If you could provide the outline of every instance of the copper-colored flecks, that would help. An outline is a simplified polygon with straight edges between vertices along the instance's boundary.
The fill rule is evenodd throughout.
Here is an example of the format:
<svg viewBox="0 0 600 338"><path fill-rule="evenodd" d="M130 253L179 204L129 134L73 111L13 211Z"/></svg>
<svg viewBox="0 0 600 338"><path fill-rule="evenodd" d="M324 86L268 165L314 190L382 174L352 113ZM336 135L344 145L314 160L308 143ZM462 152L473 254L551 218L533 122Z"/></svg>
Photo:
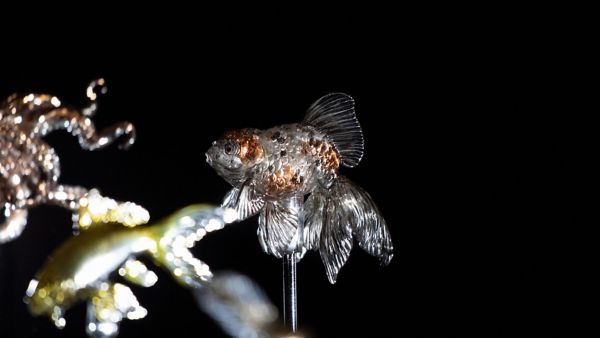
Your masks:
<svg viewBox="0 0 600 338"><path fill-rule="evenodd" d="M277 171L268 177L267 186L267 191L269 195L275 196L282 193L292 192L296 190L302 185L303 179L293 167L289 165L285 165L283 168Z"/></svg>
<svg viewBox="0 0 600 338"><path fill-rule="evenodd" d="M247 129L240 130L235 130L229 131L225 133L224 138L233 141L239 145L239 156L241 161L245 164L249 164L254 163L263 158L264 152L262 145L260 143L258 135Z"/></svg>
<svg viewBox="0 0 600 338"><path fill-rule="evenodd" d="M311 141L304 143L302 149L304 154L308 155L309 154L315 156L323 167L325 169L329 171L337 171L340 165L339 157L334 147L328 142L324 140L311 140Z"/></svg>

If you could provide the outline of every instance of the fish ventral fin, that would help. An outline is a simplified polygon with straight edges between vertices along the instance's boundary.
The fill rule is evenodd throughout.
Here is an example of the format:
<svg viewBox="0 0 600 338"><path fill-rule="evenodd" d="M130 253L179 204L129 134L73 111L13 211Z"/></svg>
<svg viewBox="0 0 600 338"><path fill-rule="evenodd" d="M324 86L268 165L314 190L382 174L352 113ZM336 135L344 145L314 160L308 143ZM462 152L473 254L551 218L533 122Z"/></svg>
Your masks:
<svg viewBox="0 0 600 338"><path fill-rule="evenodd" d="M322 97L316 101L310 106L302 123L313 127L327 136L327 139L333 143L341 158L341 163L348 167L353 167L359 164L364 152L364 141L361 128L356 116L354 106L354 99L349 95L342 93L331 93Z"/></svg>

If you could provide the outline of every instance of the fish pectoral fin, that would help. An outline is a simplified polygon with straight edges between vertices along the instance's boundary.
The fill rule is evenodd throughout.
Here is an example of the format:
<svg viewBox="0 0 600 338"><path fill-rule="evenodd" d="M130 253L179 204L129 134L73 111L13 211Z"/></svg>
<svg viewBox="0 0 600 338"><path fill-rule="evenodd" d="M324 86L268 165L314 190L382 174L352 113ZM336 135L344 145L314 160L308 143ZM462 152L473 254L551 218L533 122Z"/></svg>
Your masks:
<svg viewBox="0 0 600 338"><path fill-rule="evenodd" d="M360 161L363 155L364 149L364 142L361 128L356 116L354 108L354 101L352 97L346 94L340 93L332 93L322 97L316 101L310 106L302 123L313 127L326 135L328 140L332 142L341 157L341 161L345 166L352 167L356 166Z"/></svg>
<svg viewBox="0 0 600 338"><path fill-rule="evenodd" d="M114 283L103 282L97 286L92 296L88 301L87 306L87 323L86 328L88 335L94 337L98 336L103 337L115 337L118 333L120 321L125 318L132 320L144 318L147 314L147 310L139 304L137 299L129 287L119 283Z"/></svg>
<svg viewBox="0 0 600 338"><path fill-rule="evenodd" d="M278 258L282 258L284 254L295 253L303 254L302 233L302 226L299 226L299 218L302 207L298 198L292 198L287 200L272 202L266 202L265 206L261 211L259 218L258 237L264 252L271 254Z"/></svg>
<svg viewBox="0 0 600 338"><path fill-rule="evenodd" d="M234 209L237 212L238 220L243 220L252 216L258 213L265 203L261 196L257 194L254 188L251 184L245 184L240 188L235 187L227 193L221 206Z"/></svg>
<svg viewBox="0 0 600 338"><path fill-rule="evenodd" d="M119 268L118 273L127 280L131 282L144 287L148 287L153 286L157 282L158 278L156 274L152 271L147 268L145 264L138 260L133 259L129 259Z"/></svg>

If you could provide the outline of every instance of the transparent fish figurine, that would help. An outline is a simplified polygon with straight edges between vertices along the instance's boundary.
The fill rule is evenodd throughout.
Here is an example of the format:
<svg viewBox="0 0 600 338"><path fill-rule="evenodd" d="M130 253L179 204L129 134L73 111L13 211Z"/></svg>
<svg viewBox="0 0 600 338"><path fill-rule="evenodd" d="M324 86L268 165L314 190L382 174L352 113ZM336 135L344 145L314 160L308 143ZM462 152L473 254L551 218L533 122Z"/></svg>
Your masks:
<svg viewBox="0 0 600 338"><path fill-rule="evenodd" d="M91 83L86 90L91 105L80 110L63 106L57 97L45 94L11 95L4 102L0 101L0 244L14 239L21 234L27 223L28 209L44 203L55 204L74 211L79 207L78 200L88 192L86 188L75 186L67 186L59 184L60 170L59 158L52 147L43 140L44 136L56 130L65 130L78 137L81 147L88 150L95 150L110 145L113 141L122 136L126 139L121 147L126 148L135 142L135 129L130 122L121 122L100 131L96 130L90 118L97 111L97 97L106 92L104 80L100 79Z"/></svg>
<svg viewBox="0 0 600 338"><path fill-rule="evenodd" d="M331 93L311 104L302 123L282 125L265 130L245 129L226 132L222 138L214 142L206 154L207 161L233 188L226 196L222 205L236 210L241 220L259 213L258 237L264 251L279 258L294 253L300 258L306 250L315 250L320 252L330 282L335 283L339 271L348 259L355 237L360 247L379 259L382 265L388 265L393 255L393 245L386 223L368 193L338 173L341 166L354 167L359 163L363 155L364 144L362 131L355 114L354 101L348 94Z"/></svg>
<svg viewBox="0 0 600 338"><path fill-rule="evenodd" d="M27 290L25 300L32 314L49 316L59 329L66 325L64 312L79 301L87 301L87 334L92 337L114 337L118 332L119 323L124 319L137 319L145 317L148 312L140 304L128 286L109 281L109 275L116 271L129 282L148 288L156 283L158 276L136 258L140 255L146 255L158 265L166 268L178 283L192 290L201 303L202 297L210 297L212 304L202 300L203 307L223 325L256 330L262 329L276 318L276 310L254 284L242 284L243 278L237 275L223 276L216 279L216 284L212 284L213 275L208 265L193 256L189 249L208 233L223 228L226 224L236 220L236 213L230 209L215 208L207 205L196 205L185 208L151 226L136 226L147 222L149 218L148 211L132 203L118 203L111 199L100 196L96 191L92 191L82 201L79 218L82 233L66 241L56 250L31 282ZM228 282L238 286L238 292L231 291Z"/></svg>

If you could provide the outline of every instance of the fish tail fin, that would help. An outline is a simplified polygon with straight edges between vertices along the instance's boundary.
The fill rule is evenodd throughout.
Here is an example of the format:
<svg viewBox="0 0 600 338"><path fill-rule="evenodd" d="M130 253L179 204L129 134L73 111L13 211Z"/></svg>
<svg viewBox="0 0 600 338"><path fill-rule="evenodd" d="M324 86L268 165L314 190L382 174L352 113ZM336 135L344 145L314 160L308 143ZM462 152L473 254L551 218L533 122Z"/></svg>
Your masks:
<svg viewBox="0 0 600 338"><path fill-rule="evenodd" d="M353 245L353 237L357 240L360 247L371 255L378 258L382 266L389 264L393 256L393 245L389 231L384 220L369 194L346 178L341 176L330 189L320 189L312 193L307 200L305 206L305 225L304 236L306 248L319 251L326 270L329 281L335 283L339 271L348 258Z"/></svg>
<svg viewBox="0 0 600 338"><path fill-rule="evenodd" d="M331 93L320 98L311 105L308 110L302 124L310 126L325 134L327 138L335 147L341 158L341 163L348 167L354 167L359 163L363 155L364 149L364 141L361 128L356 116L354 106L354 100L351 96L341 93Z"/></svg>
<svg viewBox="0 0 600 338"><path fill-rule="evenodd" d="M393 257L393 245L390 233L385 221L370 195L364 190L343 176L339 179L334 189L337 195L338 201L343 197L350 201L343 206L347 213L352 214L352 231L360 247L371 255L378 258L382 266L388 265Z"/></svg>

